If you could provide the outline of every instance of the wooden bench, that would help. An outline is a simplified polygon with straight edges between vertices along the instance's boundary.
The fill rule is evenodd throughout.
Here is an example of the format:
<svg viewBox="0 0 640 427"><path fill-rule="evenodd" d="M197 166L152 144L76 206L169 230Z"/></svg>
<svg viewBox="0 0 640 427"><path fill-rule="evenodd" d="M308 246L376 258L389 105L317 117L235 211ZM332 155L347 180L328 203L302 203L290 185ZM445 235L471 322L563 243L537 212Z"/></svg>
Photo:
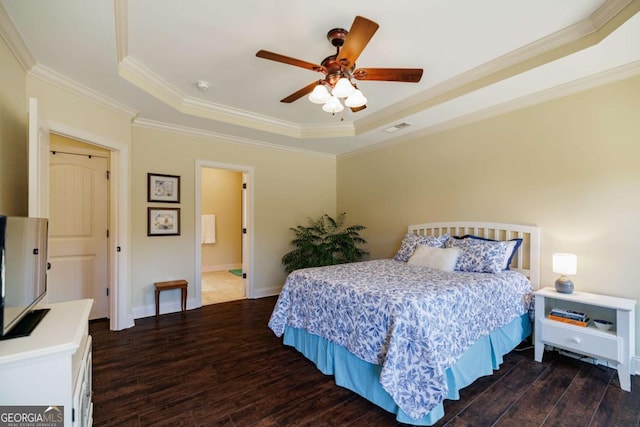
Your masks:
<svg viewBox="0 0 640 427"><path fill-rule="evenodd" d="M158 282L154 283L155 291L156 319L159 315L159 311L160 307L159 300L160 292L166 290L177 289L181 289L181 308L182 312L186 312L187 293L187 289L188 283L186 280L174 280L168 281Z"/></svg>

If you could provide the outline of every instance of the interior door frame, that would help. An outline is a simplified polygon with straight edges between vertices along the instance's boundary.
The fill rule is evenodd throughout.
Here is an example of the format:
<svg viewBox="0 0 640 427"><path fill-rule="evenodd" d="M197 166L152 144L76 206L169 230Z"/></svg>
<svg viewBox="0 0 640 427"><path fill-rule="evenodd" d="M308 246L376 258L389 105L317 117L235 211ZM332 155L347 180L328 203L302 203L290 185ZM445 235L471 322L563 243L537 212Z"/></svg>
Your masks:
<svg viewBox="0 0 640 427"><path fill-rule="evenodd" d="M200 160L195 160L195 206L194 213L195 235L195 257L194 276L195 280L194 289L195 299L193 308L198 308L202 306L201 292L202 288L201 282L202 268L201 263L202 253L200 235L201 237L201 204L202 170L206 168L220 169L243 173L242 183L246 185L244 196L247 200L243 204L242 213L243 227L247 230L242 236L242 269L246 276L243 280L244 293L247 298L255 298L253 287L253 270L254 266L253 257L253 235L254 223L253 206L254 170L252 166L239 165Z"/></svg>
<svg viewBox="0 0 640 427"><path fill-rule="evenodd" d="M129 277L130 253L126 250L130 248L129 223L129 166L130 162L129 147L125 144L51 120L38 120L38 133L45 133L46 137L42 138L38 137L29 143L29 200L35 203L29 206L29 215L48 218L49 214L49 163L48 159L49 147L48 133L54 133L92 145L98 146L109 150L110 182L109 228L110 232L108 255L109 283L109 294L110 330L120 330L135 326L130 304L130 281ZM37 100L31 98L30 103L30 121L37 118ZM32 106L36 112L31 116Z"/></svg>

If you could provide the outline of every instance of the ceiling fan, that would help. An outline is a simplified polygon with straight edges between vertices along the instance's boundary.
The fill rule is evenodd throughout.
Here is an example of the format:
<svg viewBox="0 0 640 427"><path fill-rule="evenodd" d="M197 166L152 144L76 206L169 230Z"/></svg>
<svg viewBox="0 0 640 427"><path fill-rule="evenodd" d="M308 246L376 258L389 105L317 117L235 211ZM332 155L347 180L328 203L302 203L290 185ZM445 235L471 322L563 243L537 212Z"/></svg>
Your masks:
<svg viewBox="0 0 640 427"><path fill-rule="evenodd" d="M366 80L408 82L419 82L424 70L420 68L356 68L356 61L378 28L378 24L364 17L356 16L349 31L341 28L334 28L328 32L327 38L336 49L336 54L326 57L320 64L316 64L263 50L257 51L256 56L261 58L296 66L324 74L324 78L313 82L281 100L284 103L291 103L310 93L309 100L323 105L323 110L332 113L339 112L344 108L338 98L344 98L345 105L355 112L366 108L366 100L353 80Z"/></svg>

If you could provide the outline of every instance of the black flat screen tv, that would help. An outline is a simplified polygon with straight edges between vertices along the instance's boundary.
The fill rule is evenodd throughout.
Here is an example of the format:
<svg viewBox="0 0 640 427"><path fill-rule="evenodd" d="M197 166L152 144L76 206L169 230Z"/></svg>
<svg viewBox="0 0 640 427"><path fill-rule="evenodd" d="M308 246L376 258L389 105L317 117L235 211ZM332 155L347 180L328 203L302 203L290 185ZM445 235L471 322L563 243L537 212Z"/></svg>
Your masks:
<svg viewBox="0 0 640 427"><path fill-rule="evenodd" d="M0 340L19 337L28 336L47 313L49 309L35 309L36 305L45 297L47 288L47 277L48 220L43 218L21 217L6 216L0 215L0 281L1 288L0 311Z"/></svg>

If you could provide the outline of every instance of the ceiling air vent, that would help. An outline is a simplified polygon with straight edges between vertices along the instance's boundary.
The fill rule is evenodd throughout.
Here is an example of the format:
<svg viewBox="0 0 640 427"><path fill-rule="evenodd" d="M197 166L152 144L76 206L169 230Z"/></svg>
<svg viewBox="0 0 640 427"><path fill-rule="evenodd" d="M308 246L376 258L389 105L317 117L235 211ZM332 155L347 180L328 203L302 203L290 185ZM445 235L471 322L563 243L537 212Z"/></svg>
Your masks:
<svg viewBox="0 0 640 427"><path fill-rule="evenodd" d="M392 133L401 129L411 126L409 123L403 122L404 123L400 123L388 128L384 129L384 131L388 133Z"/></svg>

